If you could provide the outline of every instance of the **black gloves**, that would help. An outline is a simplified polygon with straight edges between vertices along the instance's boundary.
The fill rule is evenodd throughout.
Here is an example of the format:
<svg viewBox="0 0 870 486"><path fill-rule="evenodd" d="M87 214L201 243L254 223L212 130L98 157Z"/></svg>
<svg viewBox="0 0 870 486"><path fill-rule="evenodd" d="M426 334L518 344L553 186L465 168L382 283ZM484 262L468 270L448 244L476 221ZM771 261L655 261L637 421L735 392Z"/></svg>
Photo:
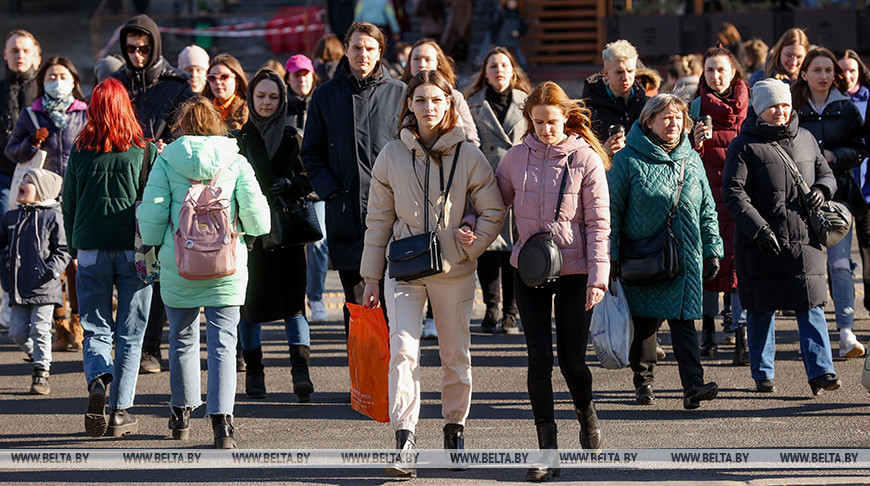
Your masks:
<svg viewBox="0 0 870 486"><path fill-rule="evenodd" d="M716 277L720 269L720 259L717 257L710 257L705 259L703 263L703 282L708 282Z"/></svg>
<svg viewBox="0 0 870 486"><path fill-rule="evenodd" d="M291 180L286 178L277 178L271 186L269 190L271 194L276 195L284 195L288 193L292 184Z"/></svg>
<svg viewBox="0 0 870 486"><path fill-rule="evenodd" d="M822 190L816 187L812 187L809 193L805 197L805 201L807 205L810 210L815 210L819 208L824 203L825 199Z"/></svg>
<svg viewBox="0 0 870 486"><path fill-rule="evenodd" d="M777 255L781 252L781 247L775 235L768 225L766 226L759 231L754 240L762 252L763 253L770 256Z"/></svg>

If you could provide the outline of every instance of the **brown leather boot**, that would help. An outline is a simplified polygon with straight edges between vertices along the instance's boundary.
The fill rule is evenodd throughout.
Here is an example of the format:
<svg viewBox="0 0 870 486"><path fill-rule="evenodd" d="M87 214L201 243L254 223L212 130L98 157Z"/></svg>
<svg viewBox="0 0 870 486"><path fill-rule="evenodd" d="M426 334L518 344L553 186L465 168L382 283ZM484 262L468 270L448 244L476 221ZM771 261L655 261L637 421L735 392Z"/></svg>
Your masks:
<svg viewBox="0 0 870 486"><path fill-rule="evenodd" d="M55 317L54 321L55 331L55 339L52 347L52 351L66 351L70 344L70 323L66 315Z"/></svg>
<svg viewBox="0 0 870 486"><path fill-rule="evenodd" d="M81 325L80 318L78 313L71 313L69 325L70 327L70 336L68 349L74 351L81 351L83 348L83 329Z"/></svg>

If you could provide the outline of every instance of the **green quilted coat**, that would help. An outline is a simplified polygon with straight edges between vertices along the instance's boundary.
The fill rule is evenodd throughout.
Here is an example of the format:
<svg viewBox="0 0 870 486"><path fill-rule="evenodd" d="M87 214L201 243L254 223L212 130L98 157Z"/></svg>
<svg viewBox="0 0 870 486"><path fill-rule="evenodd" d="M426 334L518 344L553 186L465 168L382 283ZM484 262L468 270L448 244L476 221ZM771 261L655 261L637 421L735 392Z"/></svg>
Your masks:
<svg viewBox="0 0 870 486"><path fill-rule="evenodd" d="M607 175L611 201L611 259L618 260L621 237L632 240L649 237L662 230L675 196L681 159L686 158L685 182L673 225L674 233L679 242L679 258L680 272L674 279L660 284L645 286L624 286L632 316L672 319L696 319L702 316L702 271L704 258L723 256L723 244L719 233L715 205L701 159L691 147L687 137L669 154L649 140L636 122L627 136L626 147L613 156L613 166Z"/></svg>

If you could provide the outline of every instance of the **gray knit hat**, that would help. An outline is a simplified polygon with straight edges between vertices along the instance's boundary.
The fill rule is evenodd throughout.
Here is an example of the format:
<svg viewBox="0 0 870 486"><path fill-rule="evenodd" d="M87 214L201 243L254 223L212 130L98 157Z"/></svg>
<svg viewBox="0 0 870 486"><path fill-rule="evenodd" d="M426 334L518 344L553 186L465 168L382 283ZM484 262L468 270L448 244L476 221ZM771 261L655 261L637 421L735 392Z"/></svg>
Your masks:
<svg viewBox="0 0 870 486"><path fill-rule="evenodd" d="M31 169L26 173L33 181L40 199L44 201L55 199L59 196L63 182L63 178L56 173L43 169Z"/></svg>
<svg viewBox="0 0 870 486"><path fill-rule="evenodd" d="M772 78L768 78L757 82L753 86L751 90L752 104L754 111L758 115L772 106L783 104L792 105L792 99L789 85L782 81Z"/></svg>

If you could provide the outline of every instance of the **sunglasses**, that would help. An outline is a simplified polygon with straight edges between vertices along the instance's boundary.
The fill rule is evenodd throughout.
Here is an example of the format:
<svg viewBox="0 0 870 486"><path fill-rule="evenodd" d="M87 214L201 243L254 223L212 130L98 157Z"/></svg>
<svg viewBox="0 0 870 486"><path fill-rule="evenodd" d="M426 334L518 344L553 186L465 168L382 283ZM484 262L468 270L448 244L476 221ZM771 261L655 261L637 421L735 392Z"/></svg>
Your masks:
<svg viewBox="0 0 870 486"><path fill-rule="evenodd" d="M218 80L225 83L231 78L235 78L235 75L230 73L218 74L220 75L212 74L207 75L208 82L213 83L217 82Z"/></svg>
<svg viewBox="0 0 870 486"><path fill-rule="evenodd" d="M144 57L150 54L152 49L151 46L146 45L140 46L135 46L129 45L125 47L128 54L133 54L137 52L141 53Z"/></svg>

